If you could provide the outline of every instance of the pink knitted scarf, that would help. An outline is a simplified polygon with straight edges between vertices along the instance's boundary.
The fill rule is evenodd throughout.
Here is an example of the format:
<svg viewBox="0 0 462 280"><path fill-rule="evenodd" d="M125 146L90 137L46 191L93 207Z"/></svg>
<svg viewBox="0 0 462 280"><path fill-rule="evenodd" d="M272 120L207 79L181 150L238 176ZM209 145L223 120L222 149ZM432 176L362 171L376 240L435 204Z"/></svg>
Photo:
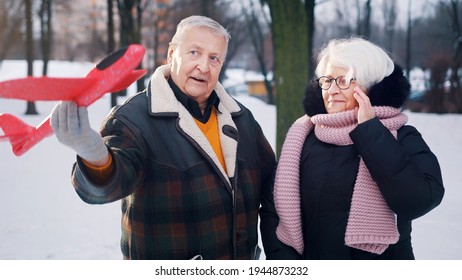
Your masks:
<svg viewBox="0 0 462 280"><path fill-rule="evenodd" d="M303 254L304 248L302 229L300 201L300 158L303 145L308 134L314 126L317 138L324 142L341 146L353 144L349 134L357 125L357 120L353 109L342 113L316 115L312 117L304 116L300 118L292 125L287 134L282 149L276 173L274 192L275 207L280 218L276 233L279 239L284 243L296 249L299 254ZM371 176L363 160L361 159L352 197L350 212L345 234L345 242L347 246L378 254L383 253L389 245L398 242L399 234L397 230L395 214L390 210L380 192L377 185ZM398 129L407 122L407 117L397 108L380 106L374 108L376 115L396 138Z"/></svg>

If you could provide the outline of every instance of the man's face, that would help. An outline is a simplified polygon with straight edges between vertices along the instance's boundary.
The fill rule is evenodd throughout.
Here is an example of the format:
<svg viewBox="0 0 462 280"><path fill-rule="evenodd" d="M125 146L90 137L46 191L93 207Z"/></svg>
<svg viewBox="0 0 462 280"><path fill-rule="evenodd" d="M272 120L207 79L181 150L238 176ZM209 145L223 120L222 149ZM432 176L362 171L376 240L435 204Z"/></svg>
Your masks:
<svg viewBox="0 0 462 280"><path fill-rule="evenodd" d="M191 27L184 32L183 36L177 46L170 46L168 53L168 60L171 70L171 77L176 85L187 95L196 100L199 104L203 104L208 98L218 82L218 78L225 58L226 46L226 37L214 35L208 28L198 27Z"/></svg>

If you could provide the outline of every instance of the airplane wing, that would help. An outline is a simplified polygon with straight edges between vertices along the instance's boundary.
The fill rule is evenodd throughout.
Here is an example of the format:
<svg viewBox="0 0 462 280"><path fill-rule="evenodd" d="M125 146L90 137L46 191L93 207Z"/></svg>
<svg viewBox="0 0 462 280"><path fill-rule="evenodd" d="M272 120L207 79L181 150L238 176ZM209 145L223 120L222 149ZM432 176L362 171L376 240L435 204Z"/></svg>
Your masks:
<svg viewBox="0 0 462 280"><path fill-rule="evenodd" d="M37 101L42 100L42 101L65 100L74 100L77 95L94 83L94 79L86 78L61 78L44 76L42 77L28 77L0 82L0 97L6 98L27 100L28 101Z"/></svg>
<svg viewBox="0 0 462 280"><path fill-rule="evenodd" d="M117 92L127 88L137 80L139 79L146 74L147 71L143 69L135 69L137 70L133 70L129 73L128 73L124 79L120 79L117 84L114 85L110 91L113 92Z"/></svg>

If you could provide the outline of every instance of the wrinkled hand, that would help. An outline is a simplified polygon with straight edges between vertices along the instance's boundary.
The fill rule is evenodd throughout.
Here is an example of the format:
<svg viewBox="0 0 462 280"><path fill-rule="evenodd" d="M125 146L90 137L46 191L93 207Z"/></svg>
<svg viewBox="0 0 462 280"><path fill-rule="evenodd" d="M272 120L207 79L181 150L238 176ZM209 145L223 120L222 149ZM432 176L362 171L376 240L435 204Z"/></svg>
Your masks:
<svg viewBox="0 0 462 280"><path fill-rule="evenodd" d="M101 135L90 127L87 108L85 107L78 107L75 102L62 101L53 109L50 122L58 141L74 150L82 158L91 164L98 166L104 165L109 159L108 149L104 144Z"/></svg>
<svg viewBox="0 0 462 280"><path fill-rule="evenodd" d="M359 105L360 106L355 108L355 112L357 116L358 124L360 124L375 117L375 113L370 101L369 97L358 87L354 87L354 97L357 101Z"/></svg>

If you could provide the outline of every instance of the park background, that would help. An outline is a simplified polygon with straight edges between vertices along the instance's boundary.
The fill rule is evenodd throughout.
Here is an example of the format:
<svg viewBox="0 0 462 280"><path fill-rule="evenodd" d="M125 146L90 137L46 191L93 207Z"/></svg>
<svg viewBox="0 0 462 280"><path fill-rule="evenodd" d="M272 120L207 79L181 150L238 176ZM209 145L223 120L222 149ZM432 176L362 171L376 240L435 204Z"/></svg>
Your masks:
<svg viewBox="0 0 462 280"><path fill-rule="evenodd" d="M8 142L0 142L0 211L2 218L0 229L0 259L39 260L116 260L122 258L119 243L121 233L120 224L121 213L119 201L104 205L89 205L81 201L70 182L71 168L77 157L72 150L59 143L54 135L43 140L25 154L19 157L14 155ZM462 260L462 202L462 172L460 172L462 149L462 114L450 114L416 113L405 111L409 116L409 124L417 127L430 147L437 156L441 165L446 192L442 204L426 215L414 221L412 235L416 258L423 260ZM274 105L269 105L257 98L241 93L234 96L251 110L274 149L275 135L276 110ZM34 116L25 116L24 112L26 105L24 101L12 100L0 100L0 112L6 112L18 116L30 125L37 125L48 116L56 102L37 102L37 109L42 113ZM94 66L90 63L62 62L50 63L50 69L54 76L79 77L83 76ZM105 116L109 112L110 96L106 95L88 108L92 128L98 129ZM14 79L25 66L25 61L6 61L0 70L0 77L9 76ZM243 75L237 75L229 78L234 81L241 79ZM129 90L129 96L136 93L133 85Z"/></svg>
<svg viewBox="0 0 462 280"><path fill-rule="evenodd" d="M288 125L302 114L301 100L304 86L313 76L311 58L319 47L331 38L350 36L365 37L385 48L403 66L413 85L411 98L404 109L410 117L409 124L416 126L440 161L446 193L441 206L414 222L413 242L417 259L462 260L461 245L462 221L460 156L462 152L462 92L460 84L462 48L460 15L462 11L458 0L412 0L404 1L386 0L307 0L265 1L253 0L180 0L132 1L0 0L0 81L28 76L82 77L109 52L130 43L141 43L148 49L141 67L148 70L147 78L157 66L165 62L166 47L180 19L191 14L204 14L216 19L229 29L232 37L221 81L236 98L251 109L274 148L278 151ZM120 202L97 206L84 204L77 196L70 183L70 171L76 155L50 136L20 158L14 156L8 142L0 142L0 189L2 221L0 228L0 259L120 259ZM0 99L0 113L14 114L28 123L38 125L49 113L56 102L30 102ZM93 128L97 129L111 107L144 88L146 81L142 79L125 92L108 94L89 108ZM250 85L257 80L266 88L261 92L253 92Z"/></svg>

